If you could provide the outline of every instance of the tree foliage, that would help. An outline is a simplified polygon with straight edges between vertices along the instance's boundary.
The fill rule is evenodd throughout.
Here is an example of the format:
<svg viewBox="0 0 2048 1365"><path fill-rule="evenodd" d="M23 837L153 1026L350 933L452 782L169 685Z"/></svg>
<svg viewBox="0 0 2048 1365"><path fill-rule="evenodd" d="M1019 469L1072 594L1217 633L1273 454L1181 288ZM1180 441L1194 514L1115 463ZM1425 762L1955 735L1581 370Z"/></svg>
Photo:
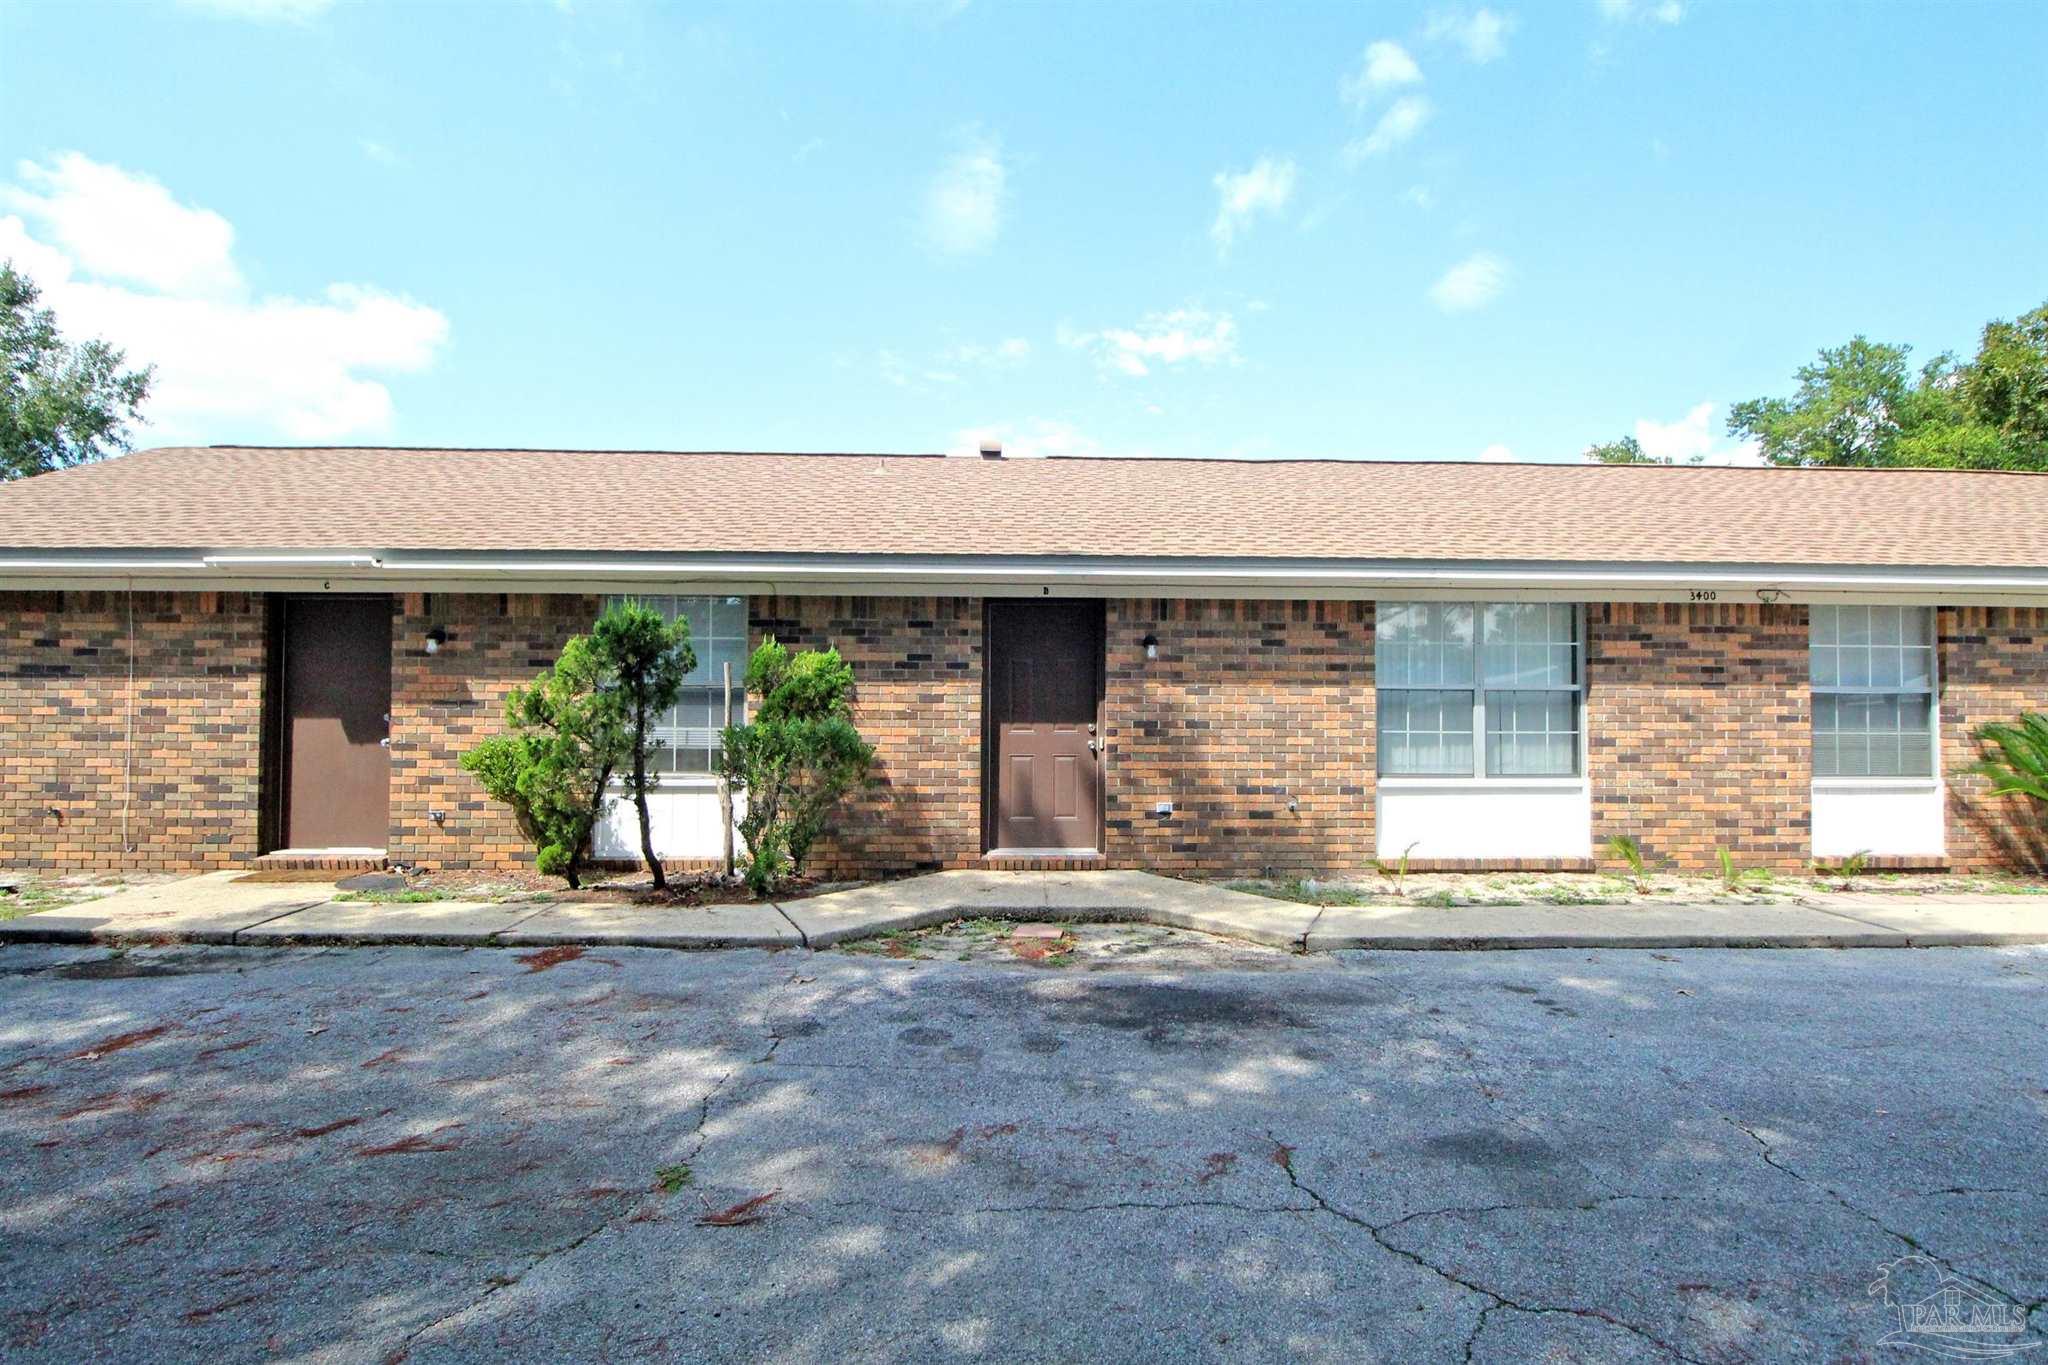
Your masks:
<svg viewBox="0 0 2048 1365"><path fill-rule="evenodd" d="M628 749L622 760L627 790L635 803L643 858L656 890L666 889L666 874L653 846L648 804L650 744L649 730L661 714L677 703L685 677L697 664L686 619L671 622L659 611L632 600L611 605L593 626L591 645L623 717Z"/></svg>
<svg viewBox="0 0 2048 1365"><path fill-rule="evenodd" d="M8 263L0 263L0 480L20 478L103 458L130 449L128 424L137 418L152 383L153 369L123 370L124 353L97 339L73 345L63 340L50 309L36 307L41 294L32 281Z"/></svg>
<svg viewBox="0 0 2048 1365"><path fill-rule="evenodd" d="M1753 399L1731 408L1729 434L1756 438L1767 460L1784 465L1845 465L2048 470L2048 303L2012 321L1993 321L1984 328L1975 357L1961 363L1946 353L1912 372L1908 346L1876 343L1860 336L1845 345L1822 350L1814 363L1799 368L1791 397Z"/></svg>
<svg viewBox="0 0 2048 1365"><path fill-rule="evenodd" d="M1584 453L1586 460L1604 464L1651 464L1670 463L1669 460L1650 456L1643 449L1635 436L1629 435L1608 442L1598 443L1589 447Z"/></svg>
<svg viewBox="0 0 2048 1365"><path fill-rule="evenodd" d="M512 689L504 711L510 732L488 738L461 758L462 767L477 776L491 798L510 806L521 831L537 850L536 867L545 874L562 876L576 888L593 830L602 813L612 775L630 746L626 716L618 691L610 686L608 664L588 636L573 636L552 668L530 685Z"/></svg>
<svg viewBox="0 0 2048 1365"><path fill-rule="evenodd" d="M1727 422L1729 435L1755 440L1765 459L1780 465L2019 469L2048 470L2048 303L2012 321L1995 320L1984 327L1976 354L1966 362L1944 353L1914 371L1909 346L1876 342L1862 336L1820 351L1815 360L1795 371L1795 389L1789 396L1756 398L1732 405ZM1592 445L1584 453L1589 461L1612 464L1673 463L1645 454L1633 436Z"/></svg>
<svg viewBox="0 0 2048 1365"><path fill-rule="evenodd" d="M874 749L862 740L849 715L853 673L835 649L792 654L772 637L752 653L746 675L746 689L757 701L747 724L725 729L720 770L736 792L744 792L748 808L739 825L747 846L745 878L756 894L768 894L782 878L799 872L834 808L848 793L867 783L874 762Z"/></svg>

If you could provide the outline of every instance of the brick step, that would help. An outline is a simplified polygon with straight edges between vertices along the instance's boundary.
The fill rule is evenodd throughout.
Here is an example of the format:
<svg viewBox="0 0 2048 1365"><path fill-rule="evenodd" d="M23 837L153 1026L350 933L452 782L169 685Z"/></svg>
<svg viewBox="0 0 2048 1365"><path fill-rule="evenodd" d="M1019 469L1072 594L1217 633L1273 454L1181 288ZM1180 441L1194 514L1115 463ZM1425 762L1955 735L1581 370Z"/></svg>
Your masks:
<svg viewBox="0 0 2048 1365"><path fill-rule="evenodd" d="M1076 872L1101 871L1107 868L1107 861L1101 855L1036 855L1028 854L984 854L977 864L980 869L998 871L1057 871Z"/></svg>
<svg viewBox="0 0 2048 1365"><path fill-rule="evenodd" d="M381 871L390 866L387 857L381 852L324 853L315 851L285 850L262 855L250 861L249 866L253 871L325 871L347 873Z"/></svg>

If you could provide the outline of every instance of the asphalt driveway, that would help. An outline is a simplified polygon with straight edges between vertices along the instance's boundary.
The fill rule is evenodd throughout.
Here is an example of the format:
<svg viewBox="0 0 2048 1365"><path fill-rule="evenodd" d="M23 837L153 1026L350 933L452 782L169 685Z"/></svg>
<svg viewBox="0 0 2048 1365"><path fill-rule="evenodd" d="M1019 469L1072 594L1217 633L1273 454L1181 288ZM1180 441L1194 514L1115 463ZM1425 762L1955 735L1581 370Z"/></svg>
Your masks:
<svg viewBox="0 0 2048 1365"><path fill-rule="evenodd" d="M1907 1360L1879 1338L1896 1322L1869 1289L1889 1261L1924 1251L1901 1275L2038 1310L2048 1285L2048 949L1286 955L1236 948L1212 963L1142 952L1078 967L893 960L836 953L188 948L131 952L16 946L0 949L0 1349L14 1360L786 1359Z"/></svg>

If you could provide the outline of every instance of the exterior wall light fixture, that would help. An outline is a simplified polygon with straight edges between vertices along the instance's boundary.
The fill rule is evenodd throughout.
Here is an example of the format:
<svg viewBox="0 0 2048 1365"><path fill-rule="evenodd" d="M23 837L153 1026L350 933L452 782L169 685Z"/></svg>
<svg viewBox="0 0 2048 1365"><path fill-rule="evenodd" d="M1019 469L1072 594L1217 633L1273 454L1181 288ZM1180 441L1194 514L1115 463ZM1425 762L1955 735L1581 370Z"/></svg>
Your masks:
<svg viewBox="0 0 2048 1365"><path fill-rule="evenodd" d="M430 655L438 653L441 646L446 642L447 634L445 627L437 625L430 630L426 637L424 647L426 653Z"/></svg>
<svg viewBox="0 0 2048 1365"><path fill-rule="evenodd" d="M1155 635L1148 633L1142 640L1145 656L1149 660L1156 659L1158 655L1158 641Z"/></svg>

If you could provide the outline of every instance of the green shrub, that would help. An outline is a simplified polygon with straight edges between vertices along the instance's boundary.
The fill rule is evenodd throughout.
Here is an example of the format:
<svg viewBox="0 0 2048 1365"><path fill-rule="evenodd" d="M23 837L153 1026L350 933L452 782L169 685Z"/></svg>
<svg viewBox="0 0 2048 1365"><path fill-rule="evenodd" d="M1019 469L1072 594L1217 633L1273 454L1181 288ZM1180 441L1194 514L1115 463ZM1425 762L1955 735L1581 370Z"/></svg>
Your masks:
<svg viewBox="0 0 2048 1365"><path fill-rule="evenodd" d="M616 693L609 689L607 669L588 637L576 636L569 641L555 665L529 685L512 689L505 706L508 733L490 737L462 756L461 766L479 778L488 796L509 806L522 833L536 849L536 867L545 874L562 876L576 888L592 831L602 813L608 782L629 745L623 711Z"/></svg>
<svg viewBox="0 0 2048 1365"><path fill-rule="evenodd" d="M853 674L835 649L791 653L772 637L752 653L747 670L746 689L756 700L749 722L723 731L721 772L736 793L745 793L747 808L739 826L747 846L745 878L756 895L766 895L785 877L799 872L833 809L846 794L868 782L874 759L873 749L861 739L849 716Z"/></svg>
<svg viewBox="0 0 2048 1365"><path fill-rule="evenodd" d="M664 869L654 850L648 804L650 743L649 728L678 700L685 677L697 664L686 619L668 620L662 613L631 599L608 607L592 628L592 648L605 676L605 688L616 698L627 735L627 752L622 760L626 788L636 807L643 860L658 891L667 888Z"/></svg>

